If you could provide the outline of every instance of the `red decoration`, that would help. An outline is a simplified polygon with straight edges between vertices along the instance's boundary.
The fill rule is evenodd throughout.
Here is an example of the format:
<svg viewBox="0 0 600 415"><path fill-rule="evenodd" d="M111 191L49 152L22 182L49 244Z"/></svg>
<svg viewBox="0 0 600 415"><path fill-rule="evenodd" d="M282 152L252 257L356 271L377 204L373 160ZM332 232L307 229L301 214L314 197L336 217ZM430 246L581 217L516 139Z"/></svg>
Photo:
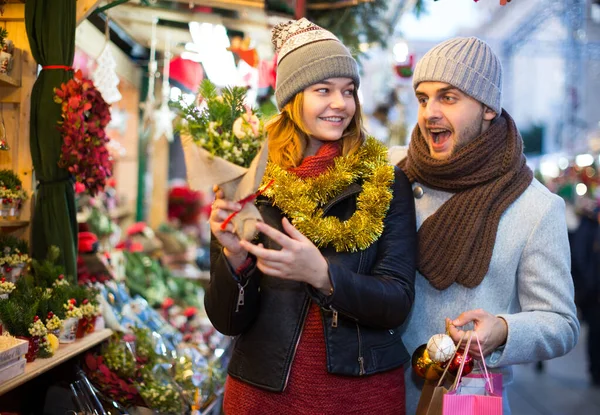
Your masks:
<svg viewBox="0 0 600 415"><path fill-rule="evenodd" d="M204 72L201 65L199 63L179 57L177 57L170 61L169 73L169 77L172 84L191 93L195 93L198 91L200 84L204 78Z"/></svg>
<svg viewBox="0 0 600 415"><path fill-rule="evenodd" d="M410 54L409 58L407 63L397 64L394 65L394 68L398 76L402 78L408 78L412 77L414 69L414 54Z"/></svg>
<svg viewBox="0 0 600 415"><path fill-rule="evenodd" d="M464 351L458 350L455 355L454 358L450 361L448 371L455 376L457 375L459 369L464 356ZM468 375L473 370L474 364L474 360L472 356L467 353L463 370L463 376Z"/></svg>
<svg viewBox="0 0 600 415"><path fill-rule="evenodd" d="M74 78L62 84L59 88L55 88L55 94L54 101L61 105L62 113L58 128L62 135L63 139L60 159L58 163L61 168L65 168L74 176L76 181L84 184L92 196L103 189L106 183L106 179L112 174L112 162L105 144L110 140L104 131L111 119L109 106L95 87L92 81L83 77L82 73L79 69L74 75Z"/></svg>
<svg viewBox="0 0 600 415"><path fill-rule="evenodd" d="M188 187L180 186L171 188L168 197L168 217L170 220L175 219L179 220L183 225L197 224L202 212L204 196L202 192L192 190Z"/></svg>

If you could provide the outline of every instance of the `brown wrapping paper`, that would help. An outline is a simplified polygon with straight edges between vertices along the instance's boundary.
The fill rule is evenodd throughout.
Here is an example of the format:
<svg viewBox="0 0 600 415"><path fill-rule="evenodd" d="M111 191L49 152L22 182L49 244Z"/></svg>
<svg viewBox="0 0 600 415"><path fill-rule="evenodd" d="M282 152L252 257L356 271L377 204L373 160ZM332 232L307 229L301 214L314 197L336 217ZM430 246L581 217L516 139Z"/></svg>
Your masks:
<svg viewBox="0 0 600 415"><path fill-rule="evenodd" d="M193 190L201 190L211 187L216 183L223 191L225 199L232 201L239 201L253 194L258 190L265 172L268 154L267 141L265 141L259 152L248 168L240 167L221 158L215 157L195 143L192 137L188 134L182 134L181 139L184 152L188 183ZM235 232L241 239L252 240L256 234L256 223L263 220L254 203L247 203L243 208L232 220Z"/></svg>

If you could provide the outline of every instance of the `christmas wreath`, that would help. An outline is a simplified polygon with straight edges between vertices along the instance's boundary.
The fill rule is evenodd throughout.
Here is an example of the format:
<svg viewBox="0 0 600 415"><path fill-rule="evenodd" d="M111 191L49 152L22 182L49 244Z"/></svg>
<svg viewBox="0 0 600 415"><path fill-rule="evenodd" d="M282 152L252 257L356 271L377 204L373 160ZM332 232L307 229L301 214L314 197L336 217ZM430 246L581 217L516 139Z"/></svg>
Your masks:
<svg viewBox="0 0 600 415"><path fill-rule="evenodd" d="M97 90L92 81L83 77L82 72L79 70L74 73L74 78L62 84L59 88L55 88L55 94L54 101L61 105L62 113L58 128L62 135L63 139L60 159L58 163L61 168L66 168L74 177L76 181L84 184L92 196L103 189L106 183L106 179L112 174L112 160L109 155L106 145L110 140L106 134L105 129L111 119L109 106L102 97L101 93Z"/></svg>

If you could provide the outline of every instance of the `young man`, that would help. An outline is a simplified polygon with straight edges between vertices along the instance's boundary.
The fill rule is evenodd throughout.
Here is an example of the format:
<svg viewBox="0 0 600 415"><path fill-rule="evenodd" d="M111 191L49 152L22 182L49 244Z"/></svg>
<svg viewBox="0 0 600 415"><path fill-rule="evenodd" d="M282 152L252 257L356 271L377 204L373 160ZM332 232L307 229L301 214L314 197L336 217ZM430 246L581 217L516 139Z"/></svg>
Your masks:
<svg viewBox="0 0 600 415"><path fill-rule="evenodd" d="M563 201L535 180L525 161L522 140L512 118L501 108L502 69L499 59L485 42L472 37L451 39L433 48L420 60L415 69L413 84L419 104L418 120L406 156L398 163L412 182L417 214L418 238L418 272L415 285L416 291L412 312L403 328L403 339L410 353L434 334L444 332L448 321L450 334L456 343L464 331L472 329L477 333L488 366L504 374L504 391L512 379L511 365L545 360L563 355L575 346L580 331L574 303L569 251ZM422 380L406 370L407 414L414 414L419 399ZM504 414L510 414L505 391L504 398Z"/></svg>

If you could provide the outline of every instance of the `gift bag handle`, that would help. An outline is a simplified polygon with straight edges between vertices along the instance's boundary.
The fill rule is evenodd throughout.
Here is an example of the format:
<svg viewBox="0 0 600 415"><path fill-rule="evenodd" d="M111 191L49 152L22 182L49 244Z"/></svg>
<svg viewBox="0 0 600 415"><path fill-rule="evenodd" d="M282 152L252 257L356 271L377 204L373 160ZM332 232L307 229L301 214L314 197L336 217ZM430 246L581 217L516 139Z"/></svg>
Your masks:
<svg viewBox="0 0 600 415"><path fill-rule="evenodd" d="M463 372L466 359L470 346L473 335L475 336L480 353L482 357L481 362L483 366L484 370L484 376L487 383L489 385L490 391L493 395L493 386L487 368L480 343L477 333L469 331L469 337L464 350L464 356L461 362L457 375L453 384L449 390L456 390L460 381L462 377Z"/></svg>
<svg viewBox="0 0 600 415"><path fill-rule="evenodd" d="M446 366L442 375L440 378L437 387L441 386L448 371L448 369L450 365L450 363L454 358L462 342L465 337L466 333L463 333L459 340L451 357L446 365Z"/></svg>

